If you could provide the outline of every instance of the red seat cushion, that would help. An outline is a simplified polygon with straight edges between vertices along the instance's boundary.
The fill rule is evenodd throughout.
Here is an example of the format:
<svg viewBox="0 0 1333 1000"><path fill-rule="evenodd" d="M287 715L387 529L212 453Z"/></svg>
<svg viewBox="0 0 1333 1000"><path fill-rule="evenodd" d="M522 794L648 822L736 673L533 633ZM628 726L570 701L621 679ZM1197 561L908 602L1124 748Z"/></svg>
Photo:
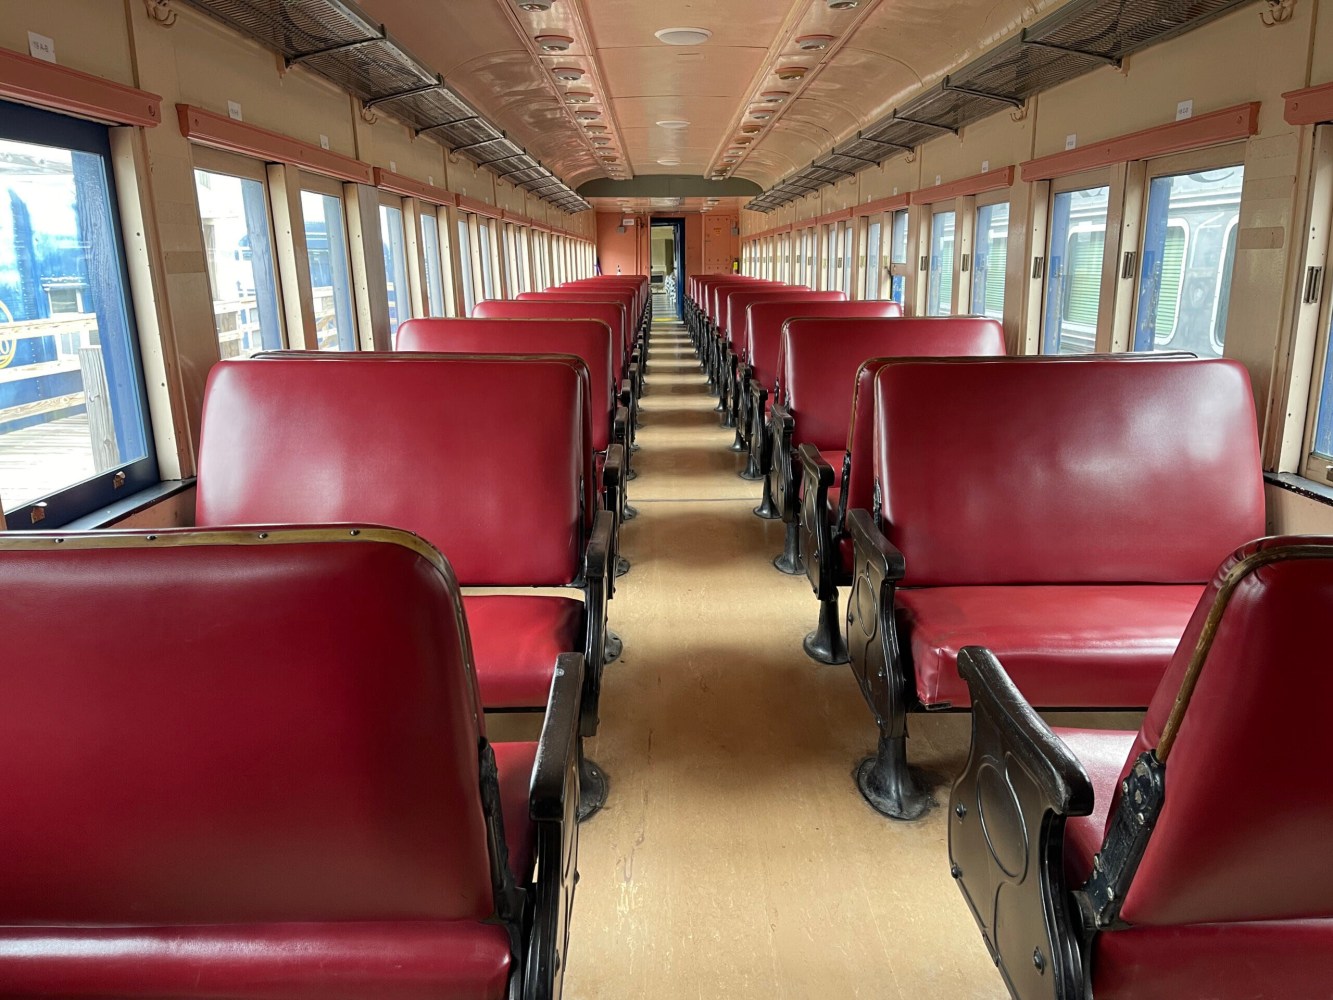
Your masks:
<svg viewBox="0 0 1333 1000"><path fill-rule="evenodd" d="M155 927L25 927L0 930L0 960L3 964L3 988L6 996L92 1000L113 996L127 1000L182 1000L188 998L243 1000L498 1000L505 997L511 963L509 938L504 926L472 921L397 920L386 922L332 921L327 922Z"/></svg>
<svg viewBox="0 0 1333 1000"><path fill-rule="evenodd" d="M896 596L901 641L911 652L919 698L926 707L967 706L970 702L969 691L957 672L957 654L962 645L979 644L993 651L1030 704L1045 707L1132 707L1148 705L1202 593L1203 585L1059 585L952 587L899 590Z"/></svg>
<svg viewBox="0 0 1333 1000"><path fill-rule="evenodd" d="M561 653L583 651L584 605L578 599L540 596L474 595L463 597L482 705L489 709L514 708L544 708L547 704L556 658Z"/></svg>
<svg viewBox="0 0 1333 1000"><path fill-rule="evenodd" d="M1093 812L1087 816L1069 818L1066 823L1065 842L1065 868L1071 889L1083 886L1091 872L1093 858L1103 843L1105 825L1124 763L1132 751L1136 735L1135 731L1057 728L1053 731L1065 743L1087 772L1094 792Z"/></svg>
<svg viewBox="0 0 1333 1000"><path fill-rule="evenodd" d="M517 882L522 885L530 881L535 863L535 845L534 828L529 809L531 780L538 747L536 742L499 742L491 744L496 760L504 826L510 868Z"/></svg>

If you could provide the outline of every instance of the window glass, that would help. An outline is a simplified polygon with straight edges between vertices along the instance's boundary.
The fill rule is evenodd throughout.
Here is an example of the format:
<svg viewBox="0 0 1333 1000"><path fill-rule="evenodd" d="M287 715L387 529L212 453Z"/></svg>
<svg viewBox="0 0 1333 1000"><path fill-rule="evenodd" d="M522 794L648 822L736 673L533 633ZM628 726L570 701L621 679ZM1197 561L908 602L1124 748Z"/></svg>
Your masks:
<svg viewBox="0 0 1333 1000"><path fill-rule="evenodd" d="M892 247L889 248L889 259L897 267L893 267L893 279L889 285L889 297L899 305L903 305L906 295L906 277L901 270L908 262L908 209L900 208L893 215Z"/></svg>
<svg viewBox="0 0 1333 1000"><path fill-rule="evenodd" d="M927 316L951 315L952 310L952 290L954 266L955 226L955 212L949 211L934 213L931 223L931 245L929 261L929 276L927 292Z"/></svg>
<svg viewBox="0 0 1333 1000"><path fill-rule="evenodd" d="M850 298L852 294L852 288L854 272L854 230L851 223L843 223L842 228L842 243L841 262L842 268L840 290Z"/></svg>
<svg viewBox="0 0 1333 1000"><path fill-rule="evenodd" d="M107 128L26 108L0 104L0 334L0 501L8 515L8 528L55 527L156 481L135 330L127 304L127 281L114 199Z"/></svg>
<svg viewBox="0 0 1333 1000"><path fill-rule="evenodd" d="M1326 346L1326 356L1314 431L1313 453L1324 459L1333 461L1333 351L1328 351Z"/></svg>
<svg viewBox="0 0 1333 1000"><path fill-rule="evenodd" d="M356 341L347 245L341 198L303 189L302 205L319 350L356 351Z"/></svg>
<svg viewBox="0 0 1333 1000"><path fill-rule="evenodd" d="M461 269L465 315L471 316L476 304L476 300L470 230L467 215L460 215L457 225L458 233L458 250Z"/></svg>
<svg viewBox="0 0 1333 1000"><path fill-rule="evenodd" d="M395 333L400 323L411 317L410 299L406 271L406 255L403 213L400 207L389 206L381 204L379 210L382 250L387 286L390 333Z"/></svg>
<svg viewBox="0 0 1333 1000"><path fill-rule="evenodd" d="M836 252L836 227L833 223L825 227L824 238L825 270L825 279L822 287L826 290L835 290L838 286L836 279L836 265L838 256Z"/></svg>
<svg viewBox="0 0 1333 1000"><path fill-rule="evenodd" d="M482 292L484 298L489 299L496 298L495 281L492 264L491 229L489 221L483 218L478 218L478 248L481 266Z"/></svg>
<svg viewBox="0 0 1333 1000"><path fill-rule="evenodd" d="M867 259L865 297L870 300L878 299L880 294L880 248L882 229L882 224L879 218L875 218L867 227Z"/></svg>
<svg viewBox="0 0 1333 1000"><path fill-rule="evenodd" d="M195 180L213 302L214 318L221 359L248 357L260 351L282 349L281 321L265 185L258 180L196 169Z"/></svg>
<svg viewBox="0 0 1333 1000"><path fill-rule="evenodd" d="M1086 354L1094 351L1101 284L1109 187L1102 186L1057 193L1053 199L1042 350L1048 354Z"/></svg>
<svg viewBox="0 0 1333 1000"><path fill-rule="evenodd" d="M1150 185L1141 262L1134 345L1135 350L1184 350L1204 356L1222 356L1243 176L1242 165L1197 173L1155 177Z"/></svg>
<svg viewBox="0 0 1333 1000"><path fill-rule="evenodd" d="M445 304L440 236L437 216L423 213L421 217L422 243L429 315L435 317L445 316Z"/></svg>
<svg viewBox="0 0 1333 1000"><path fill-rule="evenodd" d="M1002 319L1003 314L1009 216L1009 203L978 206L977 212L971 310L973 314Z"/></svg>

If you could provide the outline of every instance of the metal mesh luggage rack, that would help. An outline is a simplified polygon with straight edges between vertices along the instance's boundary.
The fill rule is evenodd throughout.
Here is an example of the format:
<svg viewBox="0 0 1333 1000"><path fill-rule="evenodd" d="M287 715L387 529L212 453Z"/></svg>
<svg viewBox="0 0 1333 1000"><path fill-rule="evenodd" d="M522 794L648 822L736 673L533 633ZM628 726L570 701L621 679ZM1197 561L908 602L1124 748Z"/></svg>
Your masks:
<svg viewBox="0 0 1333 1000"><path fill-rule="evenodd" d="M925 142L1007 109L1020 109L1029 98L1104 65L1118 65L1126 56L1206 23L1253 0L1075 0L946 77L888 115L782 180L745 207L766 213L861 170L910 151Z"/></svg>
<svg viewBox="0 0 1333 1000"><path fill-rule="evenodd" d="M426 137L492 171L507 182L522 187L567 213L589 210L590 205L459 96L439 76L399 44L391 35L347 0L181 0L279 53L289 65L301 65L325 77L361 100L365 108L392 116Z"/></svg>

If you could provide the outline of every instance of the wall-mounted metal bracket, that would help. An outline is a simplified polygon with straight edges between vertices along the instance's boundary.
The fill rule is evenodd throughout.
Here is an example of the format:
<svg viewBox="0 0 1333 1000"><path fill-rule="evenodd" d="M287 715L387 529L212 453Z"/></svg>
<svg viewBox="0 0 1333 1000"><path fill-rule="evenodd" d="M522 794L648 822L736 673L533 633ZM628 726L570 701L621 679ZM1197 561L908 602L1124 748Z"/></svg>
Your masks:
<svg viewBox="0 0 1333 1000"><path fill-rule="evenodd" d="M1266 0L1266 9L1259 12L1260 19L1264 26L1271 27L1289 22L1294 16L1296 0Z"/></svg>
<svg viewBox="0 0 1333 1000"><path fill-rule="evenodd" d="M177 20L178 12L171 5L171 0L144 0L147 15L149 19L164 27L173 27Z"/></svg>
<svg viewBox="0 0 1333 1000"><path fill-rule="evenodd" d="M351 51L366 45L384 43L387 39L384 28L381 24L380 29L380 35L341 44L322 49L290 56L286 59L287 65L298 65L309 60L323 56Z"/></svg>
<svg viewBox="0 0 1333 1000"><path fill-rule="evenodd" d="M940 124L924 120L908 118L898 115L895 109L892 118L893 122L900 122L935 129L958 136L960 132L959 128Z"/></svg>
<svg viewBox="0 0 1333 1000"><path fill-rule="evenodd" d="M1118 68L1121 66L1121 60L1114 57L1030 38L1025 30L1021 38L1021 44L1085 58Z"/></svg>
<svg viewBox="0 0 1333 1000"><path fill-rule="evenodd" d="M1018 98L957 86L950 83L947 76L941 85L944 91L1009 105L1015 108L1022 108L1025 102Z"/></svg>

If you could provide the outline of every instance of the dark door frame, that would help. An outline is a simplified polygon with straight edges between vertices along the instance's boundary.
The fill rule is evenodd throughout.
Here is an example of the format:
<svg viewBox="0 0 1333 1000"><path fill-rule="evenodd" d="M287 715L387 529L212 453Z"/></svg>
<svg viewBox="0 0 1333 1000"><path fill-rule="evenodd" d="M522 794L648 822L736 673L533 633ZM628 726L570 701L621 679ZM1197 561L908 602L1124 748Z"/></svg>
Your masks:
<svg viewBox="0 0 1333 1000"><path fill-rule="evenodd" d="M683 317L683 298L685 282L684 267L685 227L685 220L680 217L650 217L650 256L649 267L651 271L651 242L652 228L659 226L670 226L674 231L676 288L676 317Z"/></svg>

